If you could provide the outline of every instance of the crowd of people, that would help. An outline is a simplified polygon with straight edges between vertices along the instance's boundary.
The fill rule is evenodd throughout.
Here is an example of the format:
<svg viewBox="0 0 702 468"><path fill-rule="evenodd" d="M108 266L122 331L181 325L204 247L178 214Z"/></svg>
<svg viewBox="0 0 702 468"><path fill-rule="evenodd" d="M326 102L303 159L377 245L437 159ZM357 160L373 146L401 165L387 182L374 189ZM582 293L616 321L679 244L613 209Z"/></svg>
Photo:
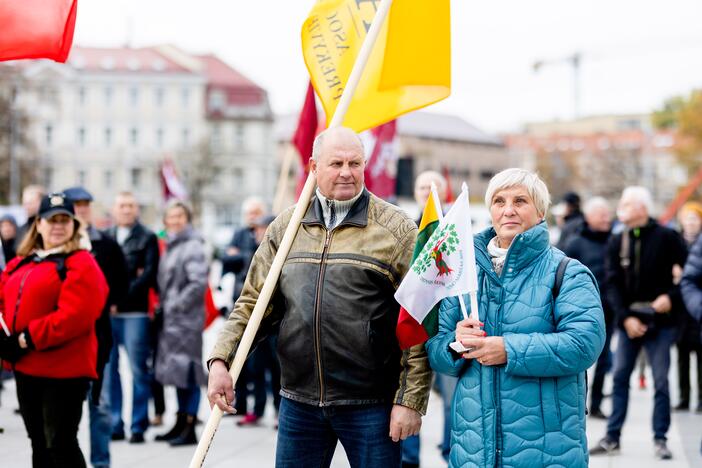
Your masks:
<svg viewBox="0 0 702 468"><path fill-rule="evenodd" d="M680 209L675 229L655 221L651 192L637 185L623 190L614 217L609 201L597 196L582 200L571 192L552 210L549 189L536 173L510 168L493 176L484 195L493 226L474 236L478 281L478 318L465 319L458 296L440 301L438 331L426 342L401 351L394 333L400 311L393 294L410 266L419 224L401 209L371 194L363 185L366 154L357 133L342 127L322 132L315 140L310 166L318 185L280 274L279 282L236 385L228 371L292 214L292 207L274 218L255 197L243 202L243 227L236 232L221 260L224 274L235 274L233 311L227 311L215 345L203 365L202 343L209 264L204 241L194 228L192 211L186 203L171 200L163 211L163 232L155 233L140 222L137 198L125 191L115 198L112 213L113 227L104 231L94 228L91 194L81 186L47 194L38 186L27 187L22 200L29 220L20 227L10 215L0 218L1 265L0 308L8 333L0 333L0 357L15 376L20 413L32 444L33 466L86 466L76 435L85 399L88 403L91 441L89 462L96 467L110 466L110 442L145 443L147 428L164 424L164 385L176 388L175 425L152 438L176 446L195 444L202 387L206 385L209 404L239 417L236 424L245 427L259 424L272 393L278 431L276 467L329 466L338 442L342 444L352 467L419 467L421 421L433 386L444 401L441 453L450 466L587 466L589 457L617 452L627 414L630 380L643 351L653 377L652 451L659 460L673 458L666 441L673 410L702 412L702 348L699 325L702 315L702 205L691 201ZM433 185L440 202L447 208L447 181L438 172L426 171L415 180L415 200L422 208ZM125 423L119 350L128 357L132 386L131 415ZM585 428L587 417L607 419L607 433L588 447ZM668 379L672 348L677 345L679 400L672 403ZM690 355L696 352L698 401L691 401ZM606 375L612 372L611 411L603 404ZM546 219L554 217L561 233L555 244ZM450 345L457 340L468 350L459 354Z"/></svg>

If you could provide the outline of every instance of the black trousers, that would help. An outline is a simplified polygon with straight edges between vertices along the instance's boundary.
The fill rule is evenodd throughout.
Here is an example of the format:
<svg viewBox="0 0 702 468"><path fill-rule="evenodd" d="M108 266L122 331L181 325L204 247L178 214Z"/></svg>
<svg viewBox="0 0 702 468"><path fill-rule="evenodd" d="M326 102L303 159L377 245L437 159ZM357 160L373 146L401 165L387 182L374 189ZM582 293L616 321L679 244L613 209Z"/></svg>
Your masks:
<svg viewBox="0 0 702 468"><path fill-rule="evenodd" d="M690 377L690 354L694 351L697 355L697 368L698 404L702 402L702 344L687 343L682 341L677 343L678 351L678 371L680 394L680 399L681 403L689 403L691 386Z"/></svg>
<svg viewBox="0 0 702 468"><path fill-rule="evenodd" d="M32 460L34 468L82 468L86 466L77 438L78 427L81 419L83 402L87 394L89 383L87 378L69 379L56 379L35 377L16 372L15 378L20 411L32 445Z"/></svg>

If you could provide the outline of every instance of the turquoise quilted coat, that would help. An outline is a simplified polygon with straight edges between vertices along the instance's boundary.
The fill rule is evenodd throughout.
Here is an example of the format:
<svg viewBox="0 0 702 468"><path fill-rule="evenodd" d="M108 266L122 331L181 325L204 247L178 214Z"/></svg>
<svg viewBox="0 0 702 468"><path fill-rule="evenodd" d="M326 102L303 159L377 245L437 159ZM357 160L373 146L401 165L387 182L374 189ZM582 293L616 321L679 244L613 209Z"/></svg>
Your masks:
<svg viewBox="0 0 702 468"><path fill-rule="evenodd" d="M502 273L499 278L494 271L487 249L488 241L496 235L491 227L475 237L478 284L479 315L488 336L503 336L507 355L507 364L500 366L482 366L476 361L460 358L449 350L448 345L455 340L455 325L462 317L457 296L441 301L439 332L426 343L430 362L435 371L459 377L452 408L451 450L449 463L450 467L585 467L588 463L586 432L586 382L584 372L595 362L603 347L605 333L603 312L595 280L589 270L575 259L570 261L564 275L560 293L554 303L552 290L558 264L564 253L550 246L546 223L542 222L516 237L509 249ZM464 302L471 307L467 294Z"/></svg>

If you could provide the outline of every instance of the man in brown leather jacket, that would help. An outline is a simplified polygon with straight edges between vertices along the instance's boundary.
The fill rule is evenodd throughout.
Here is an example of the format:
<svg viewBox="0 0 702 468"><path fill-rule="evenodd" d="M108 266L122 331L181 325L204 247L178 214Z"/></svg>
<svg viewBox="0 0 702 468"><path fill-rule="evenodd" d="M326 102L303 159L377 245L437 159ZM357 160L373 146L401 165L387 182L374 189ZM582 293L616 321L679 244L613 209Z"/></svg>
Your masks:
<svg viewBox="0 0 702 468"><path fill-rule="evenodd" d="M431 374L423 344L402 353L394 336L399 307L392 296L409 266L416 235L416 226L401 210L372 195L364 187L365 154L359 136L347 128L332 128L319 135L315 141L311 165L318 186L282 270L276 293L263 321L281 318L277 348L281 366L281 401L276 467L329 466L338 440L343 445L352 467L400 467L400 441L418 432L427 403ZM292 213L290 207L271 224L253 259L242 293L219 336L209 360L210 375L208 389L210 404L232 413L234 396L231 378L227 372Z"/></svg>

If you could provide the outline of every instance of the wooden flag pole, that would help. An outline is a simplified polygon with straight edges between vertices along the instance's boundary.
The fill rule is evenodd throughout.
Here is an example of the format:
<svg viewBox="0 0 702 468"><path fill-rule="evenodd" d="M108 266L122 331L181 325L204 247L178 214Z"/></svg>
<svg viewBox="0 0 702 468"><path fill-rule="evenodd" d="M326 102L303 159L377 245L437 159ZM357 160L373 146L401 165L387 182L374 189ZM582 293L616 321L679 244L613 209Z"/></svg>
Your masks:
<svg viewBox="0 0 702 468"><path fill-rule="evenodd" d="M290 143L285 152L281 166L278 181L276 187L276 192L272 208L272 213L277 216L282 210L288 183L290 168L294 159L297 155L297 151L294 144Z"/></svg>
<svg viewBox="0 0 702 468"><path fill-rule="evenodd" d="M236 352L234 360L229 371L235 385L247 357L265 311L275 290L281 271L313 193L316 183L314 174L310 172L277 252L253 310ZM382 0L356 60L329 128L341 125L347 112L354 94L391 5L393 0ZM189 466L191 468L201 468L223 415L222 411L215 405L212 410L201 438Z"/></svg>

